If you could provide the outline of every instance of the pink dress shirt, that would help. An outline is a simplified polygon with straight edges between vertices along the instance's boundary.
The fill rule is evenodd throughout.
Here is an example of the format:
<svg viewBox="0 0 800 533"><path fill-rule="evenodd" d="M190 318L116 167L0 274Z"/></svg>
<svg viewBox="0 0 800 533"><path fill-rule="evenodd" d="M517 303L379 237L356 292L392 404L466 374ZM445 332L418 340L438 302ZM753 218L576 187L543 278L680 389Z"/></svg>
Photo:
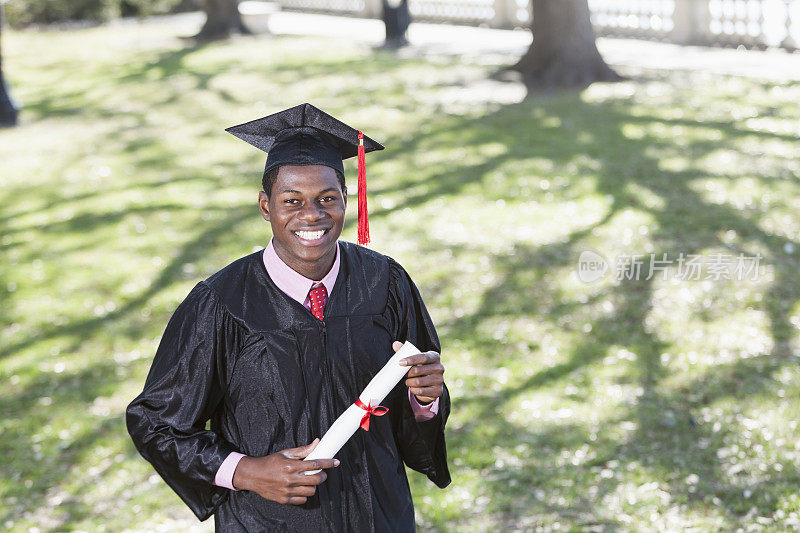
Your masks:
<svg viewBox="0 0 800 533"><path fill-rule="evenodd" d="M340 264L339 246L337 246L336 257L330 271L318 282L306 278L285 264L278 256L271 240L263 253L263 262L270 277L279 289L309 310L311 309L308 293L314 284L321 283L325 286L327 293L331 294L338 275ZM244 455L237 452L232 452L225 459L216 473L214 484L233 490L237 490L233 485L233 476L237 465ZM438 398L429 404L421 405L409 390L408 395L411 407L417 421L423 421L431 419L438 413L439 400Z"/></svg>

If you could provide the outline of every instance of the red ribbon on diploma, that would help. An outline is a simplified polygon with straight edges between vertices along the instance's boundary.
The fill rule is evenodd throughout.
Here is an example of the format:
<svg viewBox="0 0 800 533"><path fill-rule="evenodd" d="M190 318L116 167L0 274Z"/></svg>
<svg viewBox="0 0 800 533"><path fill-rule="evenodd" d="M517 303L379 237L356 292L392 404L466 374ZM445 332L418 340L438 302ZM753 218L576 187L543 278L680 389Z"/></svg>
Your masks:
<svg viewBox="0 0 800 533"><path fill-rule="evenodd" d="M365 405L359 398L355 401L355 405L366 411L362 417L360 423L360 427L366 431L369 431L370 419L370 414L377 416L382 416L388 412L388 407L378 405L372 408L369 403Z"/></svg>

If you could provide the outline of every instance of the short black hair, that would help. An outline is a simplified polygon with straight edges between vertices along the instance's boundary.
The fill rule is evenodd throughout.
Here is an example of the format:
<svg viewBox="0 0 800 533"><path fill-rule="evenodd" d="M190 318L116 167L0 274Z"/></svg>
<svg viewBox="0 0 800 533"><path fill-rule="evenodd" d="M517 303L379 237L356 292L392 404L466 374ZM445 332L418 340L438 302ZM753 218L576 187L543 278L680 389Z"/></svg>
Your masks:
<svg viewBox="0 0 800 533"><path fill-rule="evenodd" d="M280 167L281 166L274 167L264 174L262 181L262 187L268 198L271 198L271 191L277 179ZM345 178L343 173L336 169L333 169L336 175L340 185L340 188L343 192L345 188Z"/></svg>

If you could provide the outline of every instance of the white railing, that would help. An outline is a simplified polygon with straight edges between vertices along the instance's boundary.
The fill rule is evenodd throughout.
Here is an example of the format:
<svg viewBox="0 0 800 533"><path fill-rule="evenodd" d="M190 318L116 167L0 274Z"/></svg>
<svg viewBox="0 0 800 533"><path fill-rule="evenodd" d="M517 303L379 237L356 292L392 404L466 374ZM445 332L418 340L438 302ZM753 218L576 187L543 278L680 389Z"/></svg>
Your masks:
<svg viewBox="0 0 800 533"><path fill-rule="evenodd" d="M749 48L781 47L793 50L800 48L800 0L589 0L593 23L599 35L656 39L685 44L732 46L742 46Z"/></svg>
<svg viewBox="0 0 800 533"><path fill-rule="evenodd" d="M681 44L728 46L743 46L747 48L781 47L791 50L800 50L800 0L588 0L593 24L598 35L669 41ZM524 28L530 25L530 0L409 0L409 8L413 20L489 26L496 28ZM381 12L381 0L274 0L285 9L345 14L377 19Z"/></svg>
<svg viewBox="0 0 800 533"><path fill-rule="evenodd" d="M589 0L592 21L597 33L602 35L669 40L675 28L676 4L681 0L653 0L649 1L611 0ZM680 17L680 5L676 14Z"/></svg>

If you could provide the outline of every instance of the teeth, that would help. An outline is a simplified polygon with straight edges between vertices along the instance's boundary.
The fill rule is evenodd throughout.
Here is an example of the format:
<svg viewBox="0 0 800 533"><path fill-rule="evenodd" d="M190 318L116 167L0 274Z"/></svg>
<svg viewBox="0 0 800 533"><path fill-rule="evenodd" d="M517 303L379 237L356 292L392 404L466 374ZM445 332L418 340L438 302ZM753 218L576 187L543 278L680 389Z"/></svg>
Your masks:
<svg viewBox="0 0 800 533"><path fill-rule="evenodd" d="M324 230L319 230L317 231L296 231L295 234L302 238L306 240L316 240L322 237L324 233Z"/></svg>

